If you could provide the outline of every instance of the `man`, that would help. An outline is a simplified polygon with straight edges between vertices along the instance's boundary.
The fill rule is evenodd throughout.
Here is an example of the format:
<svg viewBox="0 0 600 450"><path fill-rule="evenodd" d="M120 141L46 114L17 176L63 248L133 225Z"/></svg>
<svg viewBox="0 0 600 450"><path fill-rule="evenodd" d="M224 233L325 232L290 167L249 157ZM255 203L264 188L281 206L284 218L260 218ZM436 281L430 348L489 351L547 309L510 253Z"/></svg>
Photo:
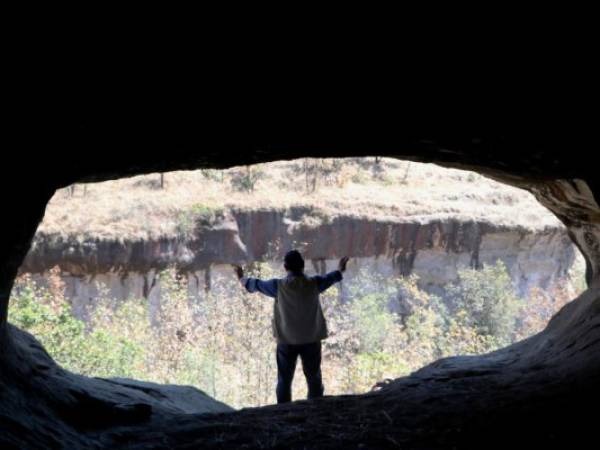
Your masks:
<svg viewBox="0 0 600 450"><path fill-rule="evenodd" d="M278 370L278 379L276 392L278 404L291 401L291 388L298 355L302 360L302 364L308 387L308 399L322 397L324 390L321 373L321 340L328 336L326 322L320 305L319 294L337 282L342 280L342 274L345 270L349 257L344 257L339 262L338 270L331 272L324 276L307 277L304 273L304 261L298 250L291 250L284 257L284 267L288 275L281 279L272 279L265 281L254 278L246 278L241 267L235 266L236 274L248 292L259 292L274 299L273 334L277 341L276 357Z"/></svg>

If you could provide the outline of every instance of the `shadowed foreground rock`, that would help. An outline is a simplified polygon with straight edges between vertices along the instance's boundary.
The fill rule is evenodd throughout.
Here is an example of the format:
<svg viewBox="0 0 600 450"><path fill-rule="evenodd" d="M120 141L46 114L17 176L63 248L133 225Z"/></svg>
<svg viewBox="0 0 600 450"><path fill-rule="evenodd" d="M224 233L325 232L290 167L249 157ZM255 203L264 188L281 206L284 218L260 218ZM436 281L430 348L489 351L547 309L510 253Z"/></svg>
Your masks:
<svg viewBox="0 0 600 450"><path fill-rule="evenodd" d="M600 195L596 168L585 159L586 146L553 136L546 139L406 139L392 145L254 146L198 145L198 133L181 134L145 123L136 127L128 122L127 126L105 123L82 127L61 141L62 147L75 151L83 141L89 143L89 151L105 155L99 160L67 152L30 162L24 155L12 163L16 176L26 172L38 181L35 187L16 196L9 181L3 180L4 209L12 214L0 243L0 448L459 448L575 446L597 435L595 410L600 403L598 383L600 372L600 210L596 200ZM543 332L527 340L485 356L452 358L436 362L408 377L391 382L377 392L364 395L326 398L316 401L214 414L199 414L227 408L194 390L125 381L91 379L72 375L55 366L32 337L6 324L9 291L48 201L55 189L78 180L96 180L160 170L224 166L302 156L356 156L376 153L476 170L504 182L528 189L562 221L586 259L588 290L558 313ZM143 159L121 152L118 142L135 143L137 148L154 149L175 148L166 156L150 151Z"/></svg>
<svg viewBox="0 0 600 450"><path fill-rule="evenodd" d="M19 374L2 373L22 381L0 395L3 406L18 401L20 407L9 416L3 415L0 443L18 448L38 448L47 446L125 448L383 448L505 448L515 445L576 445L594 437L596 416L593 412L600 400L600 340L596 337L600 322L600 289L589 291L559 312L545 332L510 347L482 357L457 357L441 360L409 376L386 384L377 392L354 396L326 397L316 401L300 401L289 405L247 409L235 412L192 388L166 386L122 380L91 379L67 373L56 367L34 340L25 333L11 329L19 337L15 359ZM580 324L574 336L569 331L573 319Z"/></svg>
<svg viewBox="0 0 600 450"><path fill-rule="evenodd" d="M41 346L30 334L9 325L9 335L11 340L10 353L3 355L3 369L0 373L0 405L0 437L1 449L11 445L15 448L38 448L63 446L67 448L92 445L97 441L92 435L95 430L105 430L115 426L132 426L136 424L147 424L151 419L160 422L169 416L180 414L200 414L233 411L227 406L211 398L193 387L164 385L125 379L112 379L92 378L73 374L57 366Z"/></svg>

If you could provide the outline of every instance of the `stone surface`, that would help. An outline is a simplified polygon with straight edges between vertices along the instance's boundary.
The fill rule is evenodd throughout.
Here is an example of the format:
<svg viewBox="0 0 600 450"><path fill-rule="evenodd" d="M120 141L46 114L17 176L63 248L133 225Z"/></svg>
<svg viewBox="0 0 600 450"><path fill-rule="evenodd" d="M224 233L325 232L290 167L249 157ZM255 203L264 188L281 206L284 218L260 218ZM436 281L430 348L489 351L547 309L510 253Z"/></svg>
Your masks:
<svg viewBox="0 0 600 450"><path fill-rule="evenodd" d="M45 351L36 339L29 334L9 325L9 345L4 348L2 370L0 374L0 443L2 448L39 448L54 447L77 448L81 446L94 446L98 442L86 434L117 427L163 420L168 416L230 412L231 408L213 399L197 389L189 386L163 385L126 379L107 379L86 377L68 372L57 365Z"/></svg>
<svg viewBox="0 0 600 450"><path fill-rule="evenodd" d="M456 280L460 269L475 268L501 260L505 263L518 293L526 298L531 288L551 289L564 284L571 268L579 255L562 224L540 228L528 228L521 226L496 225L488 222L463 220L456 218L421 220L400 217L395 221L340 215L330 218L326 223L310 220L314 210L296 208L292 210L239 210L225 213L208 224L201 220L192 227L193 233L169 239L135 241L102 239L73 235L66 238L38 232L19 272L34 274L39 283L44 283L44 274L57 265L61 270L61 277L66 285L66 294L79 318L84 318L100 294L100 289L106 289L111 299L148 298L152 309L160 303L160 281L157 273L169 266L174 266L181 275L187 276L190 294L199 298L217 281L236 286L230 265L255 261L270 261L277 272L281 271L284 250L300 243L306 258L312 261L306 270L318 273L334 269L339 258L346 255L352 258L347 277L350 281L362 269L390 275L418 275L422 288L440 295L444 286ZM278 243L279 249L273 250L273 243Z"/></svg>
<svg viewBox="0 0 600 450"><path fill-rule="evenodd" d="M35 158L28 152L16 155L11 163L12 176L0 181L4 210L9 213L0 242L0 443L7 448L188 448L192 447L251 448L279 447L292 448L375 448L394 447L417 448L466 448L563 445L582 445L583 440L597 437L594 413L599 401L597 380L600 374L600 209L597 203L600 193L597 165L590 163L588 155L591 140L579 135L550 133L492 139L397 138L391 145L361 144L359 140L327 145L247 145L208 139L189 123L170 123L155 118L122 120L111 118L62 124L32 131L24 144L37 147L53 145L62 150ZM343 156L377 154L468 168L530 190L567 225L570 235L586 257L589 290L558 313L542 333L516 345L481 357L461 357L440 361L373 394L341 397L213 415L184 414L169 411L175 400L141 399L139 389L105 381L76 378L54 368L34 341L6 324L8 294L53 190L80 180L98 180L138 173L202 167L220 167L299 156ZM36 184L16 191L18 177L34 179ZM146 150L142 156L122 151L129 147ZM89 389L73 388L74 384L94 387Z"/></svg>

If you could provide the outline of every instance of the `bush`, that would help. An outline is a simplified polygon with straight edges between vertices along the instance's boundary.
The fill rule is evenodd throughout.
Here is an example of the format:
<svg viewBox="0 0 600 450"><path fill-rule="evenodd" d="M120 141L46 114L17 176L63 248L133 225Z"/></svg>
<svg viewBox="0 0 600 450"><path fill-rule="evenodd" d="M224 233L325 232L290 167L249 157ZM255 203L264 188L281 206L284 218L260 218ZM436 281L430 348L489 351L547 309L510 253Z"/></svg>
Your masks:
<svg viewBox="0 0 600 450"><path fill-rule="evenodd" d="M198 225L208 224L224 214L224 209L213 207L201 204L195 204L190 208L179 213L177 220L177 225L176 227L178 236L182 236L186 238L192 237Z"/></svg>
<svg viewBox="0 0 600 450"><path fill-rule="evenodd" d="M358 335L358 351L370 353L383 351L384 343L386 338L390 333L395 324L396 315L389 310L388 299L385 294L372 293L355 300L352 305L351 312L353 323Z"/></svg>
<svg viewBox="0 0 600 450"><path fill-rule="evenodd" d="M53 291L36 285L28 276L20 280L11 301L11 307L9 311L9 322L34 334L57 363L72 371L86 375L103 376L111 376L117 371L119 376L134 376L140 373L134 370L143 352L142 343L102 330L86 331L86 324L72 316L70 305L65 301L62 291Z"/></svg>
<svg viewBox="0 0 600 450"><path fill-rule="evenodd" d="M327 185L334 185L341 186L345 184L347 180L347 174L344 174L343 168L349 163L343 159L323 159L305 158L300 161L302 161L300 171L304 176L305 193L316 193L320 184Z"/></svg>
<svg viewBox="0 0 600 450"><path fill-rule="evenodd" d="M399 359L394 355L388 352L382 351L373 352L360 353L354 358L348 367L344 382L345 390L349 392L364 392L372 389L378 381L389 378L395 378L402 374L406 374L409 370L405 362Z"/></svg>
<svg viewBox="0 0 600 450"><path fill-rule="evenodd" d="M523 303L521 299L516 295L509 275L505 265L502 261L498 260L495 265L485 265L482 270L467 269L458 272L458 282L447 289L451 297L454 315L459 318L460 322L466 326L475 328L479 334L494 337L502 344L507 344L511 342L514 336L517 317Z"/></svg>
<svg viewBox="0 0 600 450"><path fill-rule="evenodd" d="M199 170L203 177L209 180L214 181L221 183L224 181L224 172L223 170L211 169L201 169Z"/></svg>
<svg viewBox="0 0 600 450"><path fill-rule="evenodd" d="M232 188L237 191L246 192L250 193L254 192L256 184L266 173L261 169L253 166L247 166L243 169L240 169L233 172L230 180Z"/></svg>
<svg viewBox="0 0 600 450"><path fill-rule="evenodd" d="M275 345L271 329L273 299L245 292L234 277L216 280L209 293L201 293L201 299L190 296L186 279L170 268L160 274L161 302L151 324L147 300L133 299L117 302L109 299L106 293L98 300L85 323L74 317L63 294L64 288L55 274L48 277L48 288L37 286L27 275L17 280L11 301L9 321L36 335L52 356L67 369L91 376L138 378L157 382L194 385L216 398L235 407L274 403L276 379ZM327 395L366 392L382 379L402 376L442 357L463 354L479 354L489 352L540 330L555 311L566 302L568 295L560 292L544 293L533 291L528 302L524 303L514 294L505 266L499 262L480 271L460 270L458 283L450 287L451 303L447 307L443 300L420 289L417 277L387 277L362 271L344 281L344 291L349 293L349 301L341 299L338 284L322 294L321 301L331 335L323 343L323 377ZM255 263L248 275L266 279L281 275L267 264ZM300 363L298 363L293 398L301 398L307 394Z"/></svg>

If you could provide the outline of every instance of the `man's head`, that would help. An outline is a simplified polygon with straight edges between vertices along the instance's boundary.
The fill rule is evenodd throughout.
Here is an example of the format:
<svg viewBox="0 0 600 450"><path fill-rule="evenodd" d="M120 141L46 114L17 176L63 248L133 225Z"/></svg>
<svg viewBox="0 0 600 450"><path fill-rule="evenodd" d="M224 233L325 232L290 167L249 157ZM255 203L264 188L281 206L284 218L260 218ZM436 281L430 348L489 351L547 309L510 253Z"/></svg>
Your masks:
<svg viewBox="0 0 600 450"><path fill-rule="evenodd" d="M303 272L304 266L304 260L301 255L299 251L295 250L290 250L292 251L287 252L284 258L284 268L288 271L298 274Z"/></svg>

